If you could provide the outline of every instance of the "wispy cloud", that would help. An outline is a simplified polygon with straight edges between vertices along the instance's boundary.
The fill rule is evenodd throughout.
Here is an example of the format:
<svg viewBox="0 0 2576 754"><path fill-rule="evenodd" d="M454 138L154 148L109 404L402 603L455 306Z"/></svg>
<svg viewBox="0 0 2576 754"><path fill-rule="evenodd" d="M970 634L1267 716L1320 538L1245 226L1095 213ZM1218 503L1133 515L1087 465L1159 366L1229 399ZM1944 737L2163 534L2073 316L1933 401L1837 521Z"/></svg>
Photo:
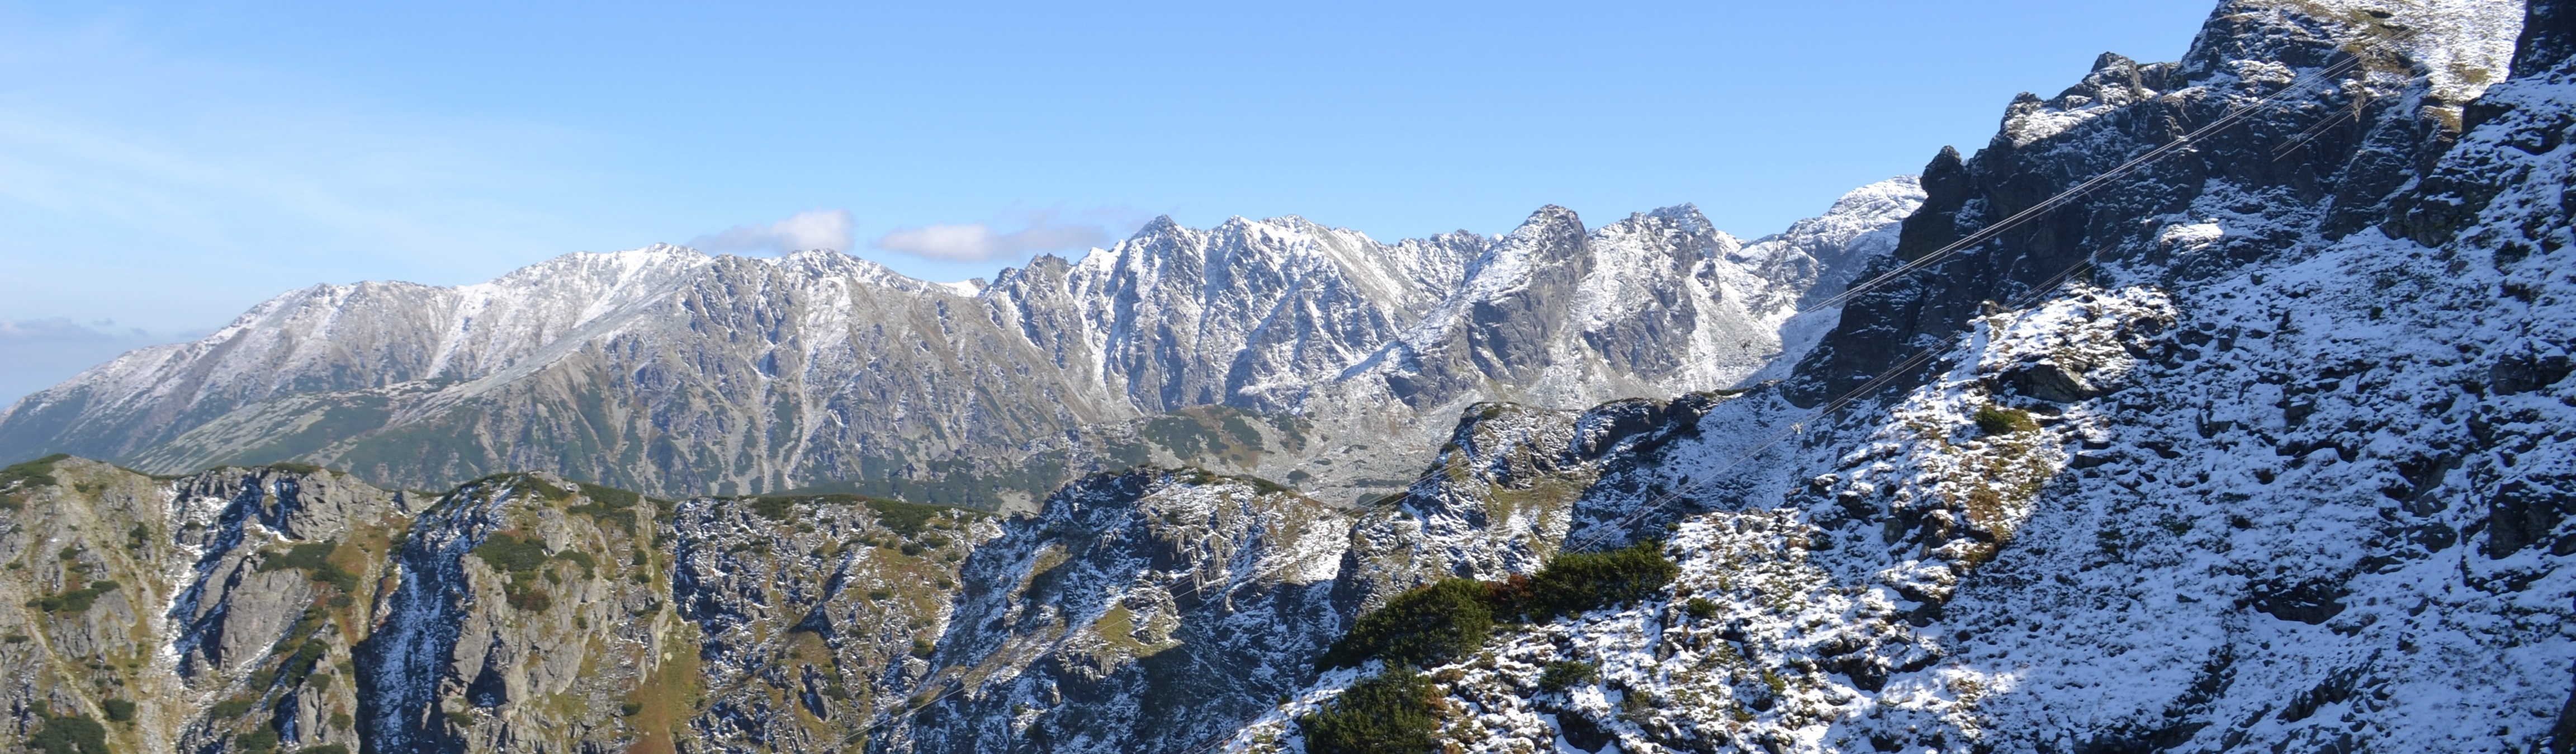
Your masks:
<svg viewBox="0 0 2576 754"><path fill-rule="evenodd" d="M850 250L852 242L853 216L845 209L822 209L818 208L797 213L777 222L763 225L740 225L693 239L689 246L711 251L782 252L816 249Z"/></svg>
<svg viewBox="0 0 2576 754"><path fill-rule="evenodd" d="M29 393L46 388L127 351L141 347L202 337L204 332L182 333L159 336L134 328L118 328L114 321L102 320L84 325L68 318L0 320L0 405L8 404Z"/></svg>
<svg viewBox="0 0 2576 754"><path fill-rule="evenodd" d="M49 20L8 9L0 28L0 119L0 262L19 274L0 278L0 317L70 314L79 322L110 316L158 331L226 318L284 286L322 280L401 278L441 284L481 279L533 258L581 247L594 233L537 209L540 197L584 194L557 168L597 136L529 122L416 109L358 96L322 78L189 54L112 12ZM14 337L46 330L25 318Z"/></svg>
<svg viewBox="0 0 2576 754"><path fill-rule="evenodd" d="M78 323L70 319L57 317L31 320L0 320L0 344L12 344L34 342L91 342L113 340L119 337ZM113 320L103 320L94 324L105 327L113 327ZM142 332L136 331L135 335L140 336Z"/></svg>
<svg viewBox="0 0 2576 754"><path fill-rule="evenodd" d="M1058 210L1040 210L1018 213L1009 230L998 229L994 223L939 224L895 229L877 238L872 245L881 250L941 261L974 262L1014 259L1037 253L1081 250L1105 245L1142 224L1142 212L1127 208L1101 208L1069 213Z"/></svg>

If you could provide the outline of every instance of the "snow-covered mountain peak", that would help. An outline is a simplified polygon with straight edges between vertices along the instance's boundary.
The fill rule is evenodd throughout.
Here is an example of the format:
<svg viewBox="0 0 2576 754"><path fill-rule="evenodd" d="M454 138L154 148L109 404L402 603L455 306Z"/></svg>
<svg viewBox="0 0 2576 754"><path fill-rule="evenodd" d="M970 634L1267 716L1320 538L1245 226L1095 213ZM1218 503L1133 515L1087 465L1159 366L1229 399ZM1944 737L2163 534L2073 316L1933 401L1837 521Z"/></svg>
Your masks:
<svg viewBox="0 0 2576 754"><path fill-rule="evenodd" d="M916 462L980 448L1098 442L1066 431L1214 404L1257 411L1354 417L1353 441L1387 449L1380 460L1319 470L1343 479L1394 479L1440 439L1426 425L1384 414L1390 404L1441 414L1463 401L1506 399L1561 406L1724 386L1777 348L1776 321L1744 303L1799 295L1727 260L1742 247L1690 205L1673 205L1590 230L1566 207L1542 207L1509 234L1450 233L1389 243L1292 215L1188 229L1166 216L1074 261L1046 255L1000 273L993 284L924 282L849 253L816 249L771 256L716 255L673 245L552 257L485 282L448 288L392 283L316 286L266 302L208 340L135 353L36 397L0 421L0 451L18 440L176 470L244 459L288 446L308 462L363 465L380 478L463 479L565 457L503 436L522 431L605 444L558 470L679 495L731 483L738 489L771 489L862 474L936 474ZM695 449L638 465L631 445L656 436ZM259 438L280 432L311 434L284 447ZM1325 487L1337 498L1386 490ZM586 428L536 428L579 416ZM742 427L748 435L675 427Z"/></svg>

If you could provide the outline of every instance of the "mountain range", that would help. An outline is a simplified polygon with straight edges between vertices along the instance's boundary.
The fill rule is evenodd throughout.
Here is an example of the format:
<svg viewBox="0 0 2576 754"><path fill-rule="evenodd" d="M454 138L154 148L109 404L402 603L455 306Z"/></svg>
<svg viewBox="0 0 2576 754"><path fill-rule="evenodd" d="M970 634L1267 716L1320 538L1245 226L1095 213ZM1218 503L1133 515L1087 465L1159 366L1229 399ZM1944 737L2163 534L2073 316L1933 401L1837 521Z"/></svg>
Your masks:
<svg viewBox="0 0 2576 754"><path fill-rule="evenodd" d="M496 472L539 469L666 496L832 489L989 508L1030 503L1078 474L1159 459L1307 480L1340 496L1396 492L1441 439L1436 418L1489 398L1577 408L1606 400L1731 386L1783 353L1782 326L1809 297L1837 292L1851 269L1894 246L1895 225L1921 201L1911 177L1856 189L1821 216L1749 243L1715 230L1689 205L1655 210L1588 231L1571 211L1549 206L1501 237L1459 233L1389 244L1292 217L1188 230L1164 218L1076 263L1047 256L983 282L928 284L834 251L806 251L775 258L712 256L675 246L559 257L486 283L445 289L396 282L314 286L272 298L201 341L138 350L22 400L0 416L0 457L72 452L158 473L277 461L328 465L393 488L443 488ZM1331 454L1357 444L1381 449L1343 459Z"/></svg>
<svg viewBox="0 0 2576 754"><path fill-rule="evenodd" d="M1868 186L1783 234L1744 244L1678 207L1591 228L1553 207L1502 237L1457 234L1389 245L1288 218L1191 230L1160 222L1077 262L1044 258L985 283L923 284L831 252L752 260L665 248L561 258L479 287L366 284L289 293L205 341L136 352L18 404L0 423L12 452L64 451L0 471L0 734L38 751L1213 752L2512 752L2576 752L2576 553L2576 229L2576 1L2224 0L2178 62L2104 56L2070 89L2016 99L1983 149L1937 152L1919 177Z"/></svg>

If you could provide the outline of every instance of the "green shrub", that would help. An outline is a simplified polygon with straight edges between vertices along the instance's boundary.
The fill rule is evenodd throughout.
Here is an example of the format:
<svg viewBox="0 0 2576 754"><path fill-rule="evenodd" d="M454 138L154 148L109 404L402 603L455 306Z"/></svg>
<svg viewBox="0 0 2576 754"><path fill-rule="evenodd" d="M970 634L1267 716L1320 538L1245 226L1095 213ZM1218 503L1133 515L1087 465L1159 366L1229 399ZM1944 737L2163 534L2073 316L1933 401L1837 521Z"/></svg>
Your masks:
<svg viewBox="0 0 2576 754"><path fill-rule="evenodd" d="M495 532L471 552L493 568L506 573L531 572L544 564L549 558L543 537L529 536L524 537L507 532Z"/></svg>
<svg viewBox="0 0 2576 754"><path fill-rule="evenodd" d="M27 488L58 485L57 481L51 474L56 463L71 458L66 454L54 454L37 459L0 468L0 489L5 489L17 484Z"/></svg>
<svg viewBox="0 0 2576 754"><path fill-rule="evenodd" d="M864 503L876 514L879 524L907 538L918 536L933 518L950 509L945 507L889 500L869 499Z"/></svg>
<svg viewBox="0 0 2576 754"><path fill-rule="evenodd" d="M291 684L301 683L312 674L329 649L326 643L318 640L304 642L290 654L283 668ZM328 675L320 679L328 682Z"/></svg>
<svg viewBox="0 0 2576 754"><path fill-rule="evenodd" d="M636 492L578 481L577 486L581 495L589 499L591 504L614 510L631 509L643 501L642 496Z"/></svg>
<svg viewBox="0 0 2576 754"><path fill-rule="evenodd" d="M1685 605L1686 612L1691 618L1704 620L1714 616L1719 611L1719 605L1705 598L1693 597Z"/></svg>
<svg viewBox="0 0 2576 754"><path fill-rule="evenodd" d="M1554 557L1531 579L1530 590L1522 614L1533 620L1549 620L1649 598L1679 575L1679 566L1662 554L1660 542L1645 541L1618 550L1584 553L1562 553Z"/></svg>
<svg viewBox="0 0 2576 754"><path fill-rule="evenodd" d="M46 715L42 726L28 741L29 750L49 754L107 754L108 750L105 740L105 729L99 722L82 715L54 716Z"/></svg>
<svg viewBox="0 0 2576 754"><path fill-rule="evenodd" d="M261 562L257 570L263 572L288 569L305 570L319 582L330 584L345 592L356 592L359 577L330 562L337 549L336 541L294 544L285 554L272 555Z"/></svg>
<svg viewBox="0 0 2576 754"><path fill-rule="evenodd" d="M1448 579L1395 596L1382 608L1360 617L1345 636L1338 640L1319 660L1320 669L1354 667L1374 657L1393 665L1429 666L1445 663L1479 647L1490 635L1494 621L1489 587L1482 582L1466 579Z"/></svg>
<svg viewBox="0 0 2576 754"><path fill-rule="evenodd" d="M119 588L115 581L100 580L92 582L87 588L71 590L58 595L47 596L31 601L31 605L48 612L61 613L82 613L90 609L98 597Z"/></svg>
<svg viewBox="0 0 2576 754"><path fill-rule="evenodd" d="M248 712L256 706L257 702L256 697L247 695L234 697L215 703L210 712L210 717L217 719L236 718Z"/></svg>
<svg viewBox="0 0 2576 754"><path fill-rule="evenodd" d="M551 608L551 596L544 591L531 589L523 591L511 591L507 593L507 603L515 609L532 612L540 612Z"/></svg>
<svg viewBox="0 0 2576 754"><path fill-rule="evenodd" d="M1598 669L1594 664L1577 661L1560 661L1550 663L1544 668L1539 683L1542 689L1552 692L1561 692L1576 685L1590 683L1598 679Z"/></svg>
<svg viewBox="0 0 2576 754"><path fill-rule="evenodd" d="M567 508L568 513L591 516L600 526L614 525L631 536L635 533L635 519L631 511L642 502L641 496L634 492L586 483L577 483L579 491L589 502Z"/></svg>
<svg viewBox="0 0 2576 754"><path fill-rule="evenodd" d="M596 577L596 559L589 553L577 550L568 549L564 552L560 553L554 557L576 564L581 567L587 577Z"/></svg>
<svg viewBox="0 0 2576 754"><path fill-rule="evenodd" d="M508 580L504 586L508 604L514 608L525 611L541 611L551 607L551 597L537 587L538 570L557 556L549 555L542 537L516 535L509 532L494 532L471 552L493 568L507 574Z"/></svg>
<svg viewBox="0 0 2576 754"><path fill-rule="evenodd" d="M134 719L136 707L133 702L121 699L110 698L102 701L101 705L108 719L113 722L127 722Z"/></svg>
<svg viewBox="0 0 2576 754"><path fill-rule="evenodd" d="M236 749L243 752L265 752L274 751L279 742L278 733L272 729L263 727L253 731L237 735L234 740Z"/></svg>
<svg viewBox="0 0 2576 754"><path fill-rule="evenodd" d="M1405 754L1438 751L1437 735L1440 722L1433 705L1438 692L1431 681L1410 668L1399 667L1357 683L1316 712L1297 718L1309 754Z"/></svg>
<svg viewBox="0 0 2576 754"><path fill-rule="evenodd" d="M753 513L774 521L785 521L792 515L794 499L786 497L760 497L749 500L748 506Z"/></svg>
<svg viewBox="0 0 2576 754"><path fill-rule="evenodd" d="M638 702L628 701L620 704L620 710L619 715L627 717L631 717L637 714L643 709L643 705Z"/></svg>
<svg viewBox="0 0 2576 754"><path fill-rule="evenodd" d="M348 749L344 744L324 744L304 747L297 750L297 754L348 754Z"/></svg>
<svg viewBox="0 0 2576 754"><path fill-rule="evenodd" d="M1987 404L1978 408L1973 417L1973 421L1984 435L1996 436L2037 429L2037 424L2026 410L1998 407L1992 404Z"/></svg>

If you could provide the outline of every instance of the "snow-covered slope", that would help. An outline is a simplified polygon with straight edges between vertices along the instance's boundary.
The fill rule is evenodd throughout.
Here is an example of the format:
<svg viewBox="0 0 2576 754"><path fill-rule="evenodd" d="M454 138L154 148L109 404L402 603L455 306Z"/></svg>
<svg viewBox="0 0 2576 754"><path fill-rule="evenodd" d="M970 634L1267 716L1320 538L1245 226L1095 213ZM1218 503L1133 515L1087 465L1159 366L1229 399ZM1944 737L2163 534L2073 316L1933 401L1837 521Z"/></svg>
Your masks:
<svg viewBox="0 0 2576 754"><path fill-rule="evenodd" d="M2576 4L2534 3L2509 80L2494 38L2514 38L2523 10L2504 3L2339 4L2246 2L2222 5L2182 66L2138 66L2108 58L2086 85L2036 107L2018 103L1997 141L1971 160L1947 154L1926 173L1931 199L1905 227L1911 258L1985 225L2089 174L2068 165L2112 163L2153 144L2168 118L2188 125L2272 91L2295 75L2359 57L2341 86L2322 87L2041 224L1859 297L1791 381L1621 429L1620 412L1493 414L1510 447L1458 446L1450 468L1488 469L1496 458L1542 458L1540 480L1576 487L1560 543L1586 549L1657 537L1681 574L1652 600L1500 632L1466 660L1425 669L1441 698L1424 708L1456 750L2097 752L2162 751L2567 751L2576 746L2576 572L2563 570L2576 555L2576 382L2569 382L2576 277L2569 277L2576 99ZM1299 716L1326 708L1375 667L1328 674L1231 739L1235 751L1308 751ZM2037 285L2087 256L2104 262L2065 285ZM1541 683L1557 663L1587 663L1589 677ZM1480 493L1455 477L1414 497ZM2105 80L2143 87L2097 99ZM2040 112L2087 111L2042 127Z"/></svg>

